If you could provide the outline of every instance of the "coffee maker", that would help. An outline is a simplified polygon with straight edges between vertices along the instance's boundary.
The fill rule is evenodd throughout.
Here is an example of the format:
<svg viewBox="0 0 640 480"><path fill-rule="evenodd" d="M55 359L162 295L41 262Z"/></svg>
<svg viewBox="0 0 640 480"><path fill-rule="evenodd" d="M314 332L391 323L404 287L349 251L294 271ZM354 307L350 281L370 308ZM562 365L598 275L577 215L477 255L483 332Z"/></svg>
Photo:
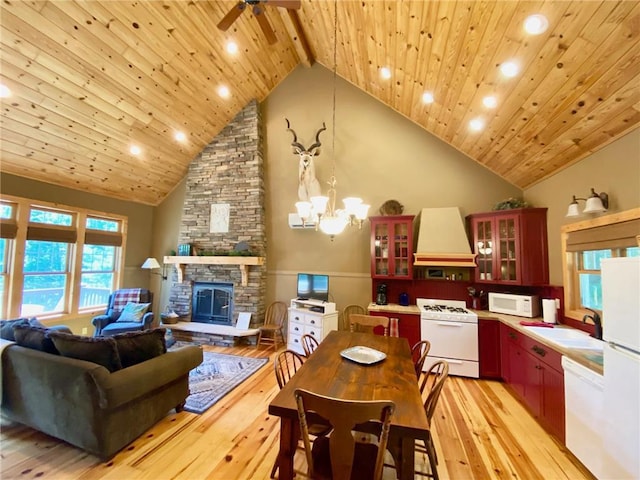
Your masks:
<svg viewBox="0 0 640 480"><path fill-rule="evenodd" d="M378 285L377 289L376 302L377 305L387 305L387 285L383 283L379 285Z"/></svg>

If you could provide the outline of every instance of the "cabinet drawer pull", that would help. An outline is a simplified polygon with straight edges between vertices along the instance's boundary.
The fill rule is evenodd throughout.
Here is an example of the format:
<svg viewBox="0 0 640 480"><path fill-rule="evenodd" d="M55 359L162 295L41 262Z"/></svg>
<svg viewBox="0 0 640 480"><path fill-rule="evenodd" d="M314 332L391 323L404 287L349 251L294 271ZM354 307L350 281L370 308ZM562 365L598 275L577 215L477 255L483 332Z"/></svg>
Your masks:
<svg viewBox="0 0 640 480"><path fill-rule="evenodd" d="M315 325L316 324L315 320L311 320L310 323L310 324Z"/></svg>
<svg viewBox="0 0 640 480"><path fill-rule="evenodd" d="M546 355L546 351L540 347L539 347L536 345L535 344L532 348L533 351L537 354L543 357Z"/></svg>
<svg viewBox="0 0 640 480"><path fill-rule="evenodd" d="M516 334L512 332L508 332L508 334L509 338L513 339L517 339L517 335Z"/></svg>

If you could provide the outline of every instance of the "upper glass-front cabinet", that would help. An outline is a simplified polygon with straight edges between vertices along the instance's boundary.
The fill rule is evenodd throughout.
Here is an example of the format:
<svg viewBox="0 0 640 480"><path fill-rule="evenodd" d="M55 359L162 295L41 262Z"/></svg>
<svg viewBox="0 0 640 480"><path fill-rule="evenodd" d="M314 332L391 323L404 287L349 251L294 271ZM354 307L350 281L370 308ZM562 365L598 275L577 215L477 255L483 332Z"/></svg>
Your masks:
<svg viewBox="0 0 640 480"><path fill-rule="evenodd" d="M413 252L413 216L382 216L378 217L370 217L371 227L371 272L372 278L385 278L408 279L412 278Z"/></svg>
<svg viewBox="0 0 640 480"><path fill-rule="evenodd" d="M537 285L548 284L548 264L546 214L546 208L527 208L468 215L469 226L472 232L474 245L478 266L475 273L475 282L500 283L523 285Z"/></svg>

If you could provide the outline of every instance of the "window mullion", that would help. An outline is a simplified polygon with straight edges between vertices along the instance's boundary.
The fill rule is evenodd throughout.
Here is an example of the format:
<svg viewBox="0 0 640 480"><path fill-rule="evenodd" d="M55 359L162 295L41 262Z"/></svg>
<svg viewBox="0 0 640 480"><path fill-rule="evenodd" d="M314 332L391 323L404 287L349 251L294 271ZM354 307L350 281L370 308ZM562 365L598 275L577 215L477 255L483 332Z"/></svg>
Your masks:
<svg viewBox="0 0 640 480"><path fill-rule="evenodd" d="M77 227L78 237L76 241L74 254L70 271L71 273L71 284L72 288L70 292L70 302L67 304L70 305L70 314L79 314L79 308L81 291L82 271L82 262L85 243L86 220L87 216L83 211L78 214L78 222Z"/></svg>
<svg viewBox="0 0 640 480"><path fill-rule="evenodd" d="M16 216L18 227L11 254L8 284L7 305L7 318L16 318L20 316L23 296L24 272L24 263L27 233L27 226L29 222L30 208L29 202L20 199L17 203L17 209Z"/></svg>

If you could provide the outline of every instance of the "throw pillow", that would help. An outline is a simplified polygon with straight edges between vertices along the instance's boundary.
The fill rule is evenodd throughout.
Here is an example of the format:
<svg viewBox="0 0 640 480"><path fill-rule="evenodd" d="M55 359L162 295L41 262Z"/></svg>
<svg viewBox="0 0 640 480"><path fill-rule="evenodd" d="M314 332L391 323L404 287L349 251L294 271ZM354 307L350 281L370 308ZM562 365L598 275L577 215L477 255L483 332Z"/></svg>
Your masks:
<svg viewBox="0 0 640 480"><path fill-rule="evenodd" d="M115 339L122 366L124 368L143 362L166 353L165 329L161 328L137 332L128 332L111 336Z"/></svg>
<svg viewBox="0 0 640 480"><path fill-rule="evenodd" d="M15 341L15 336L13 331L13 327L17 325L28 325L30 321L26 318L17 318L19 319L8 320L4 320L0 321L0 338L11 341Z"/></svg>
<svg viewBox="0 0 640 480"><path fill-rule="evenodd" d="M33 317L27 320L30 326L36 327L47 328L46 325L45 325L39 321L36 317Z"/></svg>
<svg viewBox="0 0 640 480"><path fill-rule="evenodd" d="M48 333L61 356L92 362L103 366L112 372L122 369L122 367L115 340L110 337L90 337L82 336L56 331L52 331Z"/></svg>
<svg viewBox="0 0 640 480"><path fill-rule="evenodd" d="M41 351L46 353L57 354L59 353L48 334L48 329L36 326L22 325L19 324L14 326L13 330L16 343L21 346Z"/></svg>
<svg viewBox="0 0 640 480"><path fill-rule="evenodd" d="M118 322L141 322L144 315L150 307L151 303L143 303L139 304L135 303L128 303L124 308L121 313L117 321Z"/></svg>

